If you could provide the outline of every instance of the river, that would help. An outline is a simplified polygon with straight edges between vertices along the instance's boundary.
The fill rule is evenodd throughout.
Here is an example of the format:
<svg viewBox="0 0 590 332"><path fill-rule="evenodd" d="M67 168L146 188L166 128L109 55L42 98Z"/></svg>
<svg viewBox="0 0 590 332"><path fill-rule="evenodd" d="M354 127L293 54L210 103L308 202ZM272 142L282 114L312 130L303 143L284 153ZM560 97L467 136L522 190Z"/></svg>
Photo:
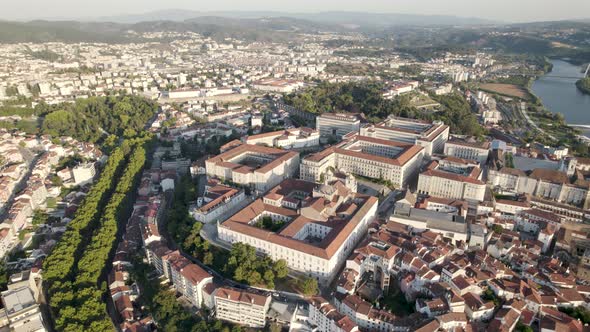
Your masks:
<svg viewBox="0 0 590 332"><path fill-rule="evenodd" d="M590 95L585 95L576 88L575 83L583 74L581 72L582 68L561 60L552 60L553 67L553 71L533 82L532 90L535 95L541 99L545 107L550 111L554 113L562 113L567 123L570 124L585 125L590 126ZM586 136L590 137L590 128L580 128Z"/></svg>

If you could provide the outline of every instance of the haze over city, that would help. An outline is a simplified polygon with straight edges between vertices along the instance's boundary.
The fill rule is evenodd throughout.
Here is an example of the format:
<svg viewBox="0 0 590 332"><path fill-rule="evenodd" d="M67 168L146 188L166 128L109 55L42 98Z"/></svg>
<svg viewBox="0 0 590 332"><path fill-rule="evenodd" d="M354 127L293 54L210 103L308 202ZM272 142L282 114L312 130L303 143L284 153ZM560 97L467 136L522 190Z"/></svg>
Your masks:
<svg viewBox="0 0 590 332"><path fill-rule="evenodd" d="M57 0L50 1L36 0L25 0L23 1L12 1L4 3L0 17L5 20L56 19L92 19L122 15L134 15L172 9L189 10L203 12L236 11L253 11L276 12L305 13L325 11L349 11L379 13L391 13L425 15L444 15L480 18L502 22L524 22L589 18L590 2L583 0L566 0L562 1L546 0L523 0L513 1L509 0L487 1L452 0L447 1L433 0L373 0L365 1L343 0L326 0L322 1L304 0L293 2L262 0L247 1L225 0L209 2L182 0L163 1L151 0L128 0L124 1L110 0L97 1Z"/></svg>

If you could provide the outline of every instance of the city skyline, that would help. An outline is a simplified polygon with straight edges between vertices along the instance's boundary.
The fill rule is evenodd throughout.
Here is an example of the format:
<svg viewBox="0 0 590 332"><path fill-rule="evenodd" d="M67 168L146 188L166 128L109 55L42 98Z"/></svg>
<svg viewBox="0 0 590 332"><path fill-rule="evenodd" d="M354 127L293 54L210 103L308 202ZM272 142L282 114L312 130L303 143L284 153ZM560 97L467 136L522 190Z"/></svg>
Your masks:
<svg viewBox="0 0 590 332"><path fill-rule="evenodd" d="M61 0L49 2L33 0L5 4L0 20L17 20L24 21L38 19L60 20L65 19L88 20L99 20L106 17L110 18L119 16L142 15L160 11L177 10L193 11L202 13L234 11L247 12L261 11L283 13L312 13L332 11L421 15L438 15L477 18L501 22L526 22L588 19L588 15L580 14L590 12L590 2L579 0L563 0L557 8L551 0L532 1L526 0L516 2L505 0L490 2L481 2L476 6L465 0L454 0L442 2L431 0L412 1L408 0L387 1L383 0L374 0L361 3L345 0L336 3L330 0L319 3L309 0L303 0L295 4L280 4L266 0L251 1L246 4L232 0L221 0L205 6L186 0L174 0L163 3L151 0L145 1L130 0L123 3L112 0L97 2L87 2L82 9L72 0Z"/></svg>

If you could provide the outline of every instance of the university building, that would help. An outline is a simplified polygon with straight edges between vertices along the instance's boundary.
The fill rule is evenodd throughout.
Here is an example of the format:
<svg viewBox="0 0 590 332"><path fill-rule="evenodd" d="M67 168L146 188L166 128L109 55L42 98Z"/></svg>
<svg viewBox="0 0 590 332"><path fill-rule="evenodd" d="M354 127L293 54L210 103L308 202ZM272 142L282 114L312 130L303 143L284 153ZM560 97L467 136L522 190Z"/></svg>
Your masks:
<svg viewBox="0 0 590 332"><path fill-rule="evenodd" d="M482 164L486 162L488 158L490 149L490 142L479 142L464 140L462 139L452 138L444 144L444 155L463 159L474 160Z"/></svg>
<svg viewBox="0 0 590 332"><path fill-rule="evenodd" d="M355 113L324 113L316 118L316 128L322 139L327 139L331 138L340 139L351 132L358 133L362 123L364 120L361 114Z"/></svg>
<svg viewBox="0 0 590 332"><path fill-rule="evenodd" d="M320 184L296 179L288 179L254 202L218 226L219 240L231 243L243 242L250 245L275 260L285 259L289 268L316 278L321 282L328 283L333 279L356 245L362 238L366 232L368 224L374 220L378 204L377 198L359 194L349 189L356 187L356 180L351 176L328 174L324 183ZM263 218L266 222L270 219L275 227L271 228L262 225Z"/></svg>
<svg viewBox="0 0 590 332"><path fill-rule="evenodd" d="M433 161L427 166L426 171L422 172L419 176L417 191L422 194L452 199L460 199L480 202L484 200L486 185L482 180L482 171L476 162L452 157L447 157L438 161Z"/></svg>
<svg viewBox="0 0 590 332"><path fill-rule="evenodd" d="M449 127L440 121L429 122L411 119L396 117L390 117L379 124L371 125L366 125L360 128L360 135L384 140L388 140L418 145L424 148L425 157L429 157L435 154L439 154L443 152L444 146L449 137Z"/></svg>
<svg viewBox="0 0 590 332"><path fill-rule="evenodd" d="M543 199L560 203L570 204L585 209L590 209L590 181L580 176L580 172L570 177L567 173L562 171L538 168L528 172L518 169L505 167L499 170L490 169L488 173L488 183L496 190L508 193L528 194Z"/></svg>
<svg viewBox="0 0 590 332"><path fill-rule="evenodd" d="M297 172L299 165L299 153L292 151L288 151L264 146L236 143L229 149L205 162L206 168L206 172L208 176L230 181L239 185L248 186L259 192L265 192L278 184L283 180L290 177Z"/></svg>
<svg viewBox="0 0 590 332"><path fill-rule="evenodd" d="M348 134L344 141L323 151L304 158L300 167L300 178L307 181L320 181L329 169L335 169L370 178L388 180L396 187L404 187L418 173L424 154L424 148L413 144L397 142L352 134Z"/></svg>
<svg viewBox="0 0 590 332"><path fill-rule="evenodd" d="M211 223L238 206L242 202L245 200L245 195L244 191L221 184L211 179L205 187L205 192L200 206L198 206L191 211L191 215L198 221L204 223Z"/></svg>
<svg viewBox="0 0 590 332"><path fill-rule="evenodd" d="M318 131L310 128L300 127L302 128L296 128L248 136L245 140L246 144L257 145L265 145L271 147L276 147L286 149L297 149L315 147L320 146L320 136Z"/></svg>

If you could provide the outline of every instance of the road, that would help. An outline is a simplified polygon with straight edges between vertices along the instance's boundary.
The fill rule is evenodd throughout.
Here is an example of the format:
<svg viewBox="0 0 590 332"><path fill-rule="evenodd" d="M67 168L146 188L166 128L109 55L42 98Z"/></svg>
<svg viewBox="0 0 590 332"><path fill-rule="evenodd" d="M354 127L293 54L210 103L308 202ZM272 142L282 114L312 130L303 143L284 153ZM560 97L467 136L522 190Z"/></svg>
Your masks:
<svg viewBox="0 0 590 332"><path fill-rule="evenodd" d="M529 124L530 125L534 128L540 132L544 134L551 139L555 141L557 141L557 139L553 136L549 134L544 130L538 127L536 123L530 119L530 118L525 108L521 108L521 111L523 115Z"/></svg>
<svg viewBox="0 0 590 332"><path fill-rule="evenodd" d="M5 204L5 208L0 212L0 220L5 220L17 194L25 188L26 184L32 173L34 166L42 154L33 155L30 151L24 148L18 147L24 159L27 166L27 169L25 174L15 186L11 196L9 198Z"/></svg>
<svg viewBox="0 0 590 332"><path fill-rule="evenodd" d="M379 204L378 209L378 217L386 220L390 218L388 217L392 214L394 205L396 201L396 197L400 194L400 191L396 190L392 190Z"/></svg>
<svg viewBox="0 0 590 332"><path fill-rule="evenodd" d="M202 101L213 100L222 103L231 102L235 102L247 99L249 100L257 97L261 97L264 95L256 94L229 94L225 95L221 95L206 97L182 98L168 99L170 98L159 98L158 101L159 104L163 105L171 103L179 103L193 101Z"/></svg>

